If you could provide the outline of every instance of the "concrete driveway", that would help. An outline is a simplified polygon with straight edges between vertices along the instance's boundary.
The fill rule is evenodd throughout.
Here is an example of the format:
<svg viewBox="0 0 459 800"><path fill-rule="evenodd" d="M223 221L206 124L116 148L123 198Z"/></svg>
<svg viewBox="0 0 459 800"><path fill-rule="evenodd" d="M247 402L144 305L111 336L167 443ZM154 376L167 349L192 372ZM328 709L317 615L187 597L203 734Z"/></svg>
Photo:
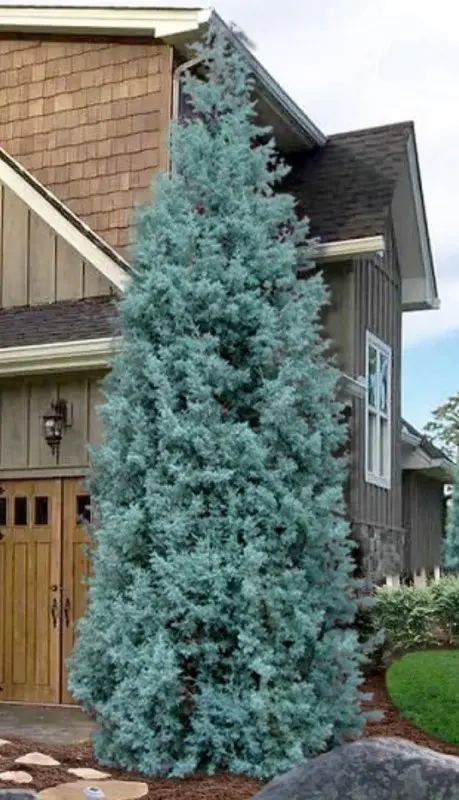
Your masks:
<svg viewBox="0 0 459 800"><path fill-rule="evenodd" d="M53 745L74 745L89 741L96 726L85 714L80 708L73 706L43 706L6 703L0 703L0 739L18 738L32 742Z"/></svg>

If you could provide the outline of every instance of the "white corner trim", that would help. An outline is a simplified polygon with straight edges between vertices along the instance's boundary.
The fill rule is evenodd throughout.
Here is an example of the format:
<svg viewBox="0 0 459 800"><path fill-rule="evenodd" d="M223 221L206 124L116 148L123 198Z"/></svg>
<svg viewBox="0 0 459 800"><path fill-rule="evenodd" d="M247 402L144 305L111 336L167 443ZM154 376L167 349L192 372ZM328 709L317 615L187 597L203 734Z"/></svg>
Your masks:
<svg viewBox="0 0 459 800"><path fill-rule="evenodd" d="M80 231L77 227L42 194L6 161L0 158L0 181L14 193L48 225L83 257L82 258L93 266L116 287L120 290L124 288L128 277L127 273L120 265Z"/></svg>
<svg viewBox="0 0 459 800"><path fill-rule="evenodd" d="M94 369L109 369L111 357L116 353L119 339L111 337L98 339L82 340L39 345L21 346L0 349L0 376L5 377L40 374L52 372L63 372Z"/></svg>
<svg viewBox="0 0 459 800"><path fill-rule="evenodd" d="M317 251L316 260L321 262L326 261L334 261L342 259L368 255L382 255L385 251L385 240L383 234L374 236L345 240L336 241L327 243L322 243L317 246Z"/></svg>
<svg viewBox="0 0 459 800"><path fill-rule="evenodd" d="M171 8L91 6L84 2L77 5L69 6L49 5L41 7L38 3L34 5L23 5L0 6L0 30L28 33L63 33L135 36L144 34L157 38L164 38L196 30L209 21L212 9L200 8Z"/></svg>

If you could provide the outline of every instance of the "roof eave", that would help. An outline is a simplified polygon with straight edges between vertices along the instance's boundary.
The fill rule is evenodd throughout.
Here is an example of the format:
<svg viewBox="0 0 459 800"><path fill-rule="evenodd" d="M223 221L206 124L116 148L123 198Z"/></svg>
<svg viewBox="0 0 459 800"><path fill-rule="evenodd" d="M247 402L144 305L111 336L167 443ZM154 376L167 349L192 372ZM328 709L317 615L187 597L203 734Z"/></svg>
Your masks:
<svg viewBox="0 0 459 800"><path fill-rule="evenodd" d="M208 22L213 22L222 28L230 39L237 50L243 55L261 88L270 102L280 109L285 120L303 136L306 145L313 146L324 146L327 140L326 136L312 121L282 88L278 82L273 78L243 42L222 19L217 12L213 10Z"/></svg>
<svg viewBox="0 0 459 800"><path fill-rule="evenodd" d="M426 310L439 310L440 302L428 227L420 170L419 161L414 132L408 137L406 145L408 168L412 191L414 204L417 233L422 260L419 265L422 276L422 286L421 291L416 293L416 298L403 300L402 307L403 312Z"/></svg>
<svg viewBox="0 0 459 800"><path fill-rule="evenodd" d="M213 9L200 7L182 8L154 8L91 6L83 4L70 6L41 5L37 3L25 6L13 5L0 5L0 31L13 31L25 33L88 34L98 35L151 36L174 44L176 40L184 44L191 44L200 33L212 22L222 28L248 63L267 102L275 107L285 121L296 133L305 146L324 146L326 137L267 71L240 39Z"/></svg>

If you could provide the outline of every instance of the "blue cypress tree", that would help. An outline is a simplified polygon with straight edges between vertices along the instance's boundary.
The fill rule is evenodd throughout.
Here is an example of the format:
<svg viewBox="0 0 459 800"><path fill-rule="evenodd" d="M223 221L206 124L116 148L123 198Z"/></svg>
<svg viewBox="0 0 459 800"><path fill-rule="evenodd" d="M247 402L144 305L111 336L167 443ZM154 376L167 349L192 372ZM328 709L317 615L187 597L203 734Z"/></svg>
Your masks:
<svg viewBox="0 0 459 800"><path fill-rule="evenodd" d="M186 89L195 112L192 120L173 128L171 146L173 171L157 179L156 202L139 215L132 281L119 307L123 341L106 384L107 401L102 410L106 441L95 453L91 488L100 519L95 536L94 575L89 588L90 607L81 624L71 666L70 690L100 723L95 749L100 760L153 775L186 775L194 771L223 769L268 778L362 730L359 687L362 658L353 625L356 609L347 525L342 519L345 464L336 454L346 437L336 396L337 370L329 365L319 316L327 297L322 277L313 270L307 220L298 221L292 196L278 191L287 172L267 131L256 126L252 79L243 60L221 33L213 31L198 50L207 71L206 81L188 75ZM296 279L299 266L311 271L306 282Z"/></svg>

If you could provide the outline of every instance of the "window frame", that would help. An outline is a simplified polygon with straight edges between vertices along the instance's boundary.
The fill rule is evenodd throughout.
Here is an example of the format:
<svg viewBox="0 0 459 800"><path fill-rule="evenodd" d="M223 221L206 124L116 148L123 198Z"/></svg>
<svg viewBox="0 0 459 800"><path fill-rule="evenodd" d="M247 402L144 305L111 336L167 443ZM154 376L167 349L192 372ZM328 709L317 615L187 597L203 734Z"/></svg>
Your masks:
<svg viewBox="0 0 459 800"><path fill-rule="evenodd" d="M387 490L391 490L392 450L392 373L393 369L392 358L392 348L369 330L366 330L365 345L365 368L366 384L365 407L365 478L366 482ZM376 400L376 406L370 405L370 375L369 367L371 347L377 351L378 365L381 355L386 357L388 361L387 388L387 411L385 414L379 407L379 394ZM384 440L381 434L383 420L386 424L387 433L386 446L386 474L382 475L369 469L370 443L370 416L375 417L379 433L376 438L376 449L374 460L376 464L381 464L381 445Z"/></svg>

